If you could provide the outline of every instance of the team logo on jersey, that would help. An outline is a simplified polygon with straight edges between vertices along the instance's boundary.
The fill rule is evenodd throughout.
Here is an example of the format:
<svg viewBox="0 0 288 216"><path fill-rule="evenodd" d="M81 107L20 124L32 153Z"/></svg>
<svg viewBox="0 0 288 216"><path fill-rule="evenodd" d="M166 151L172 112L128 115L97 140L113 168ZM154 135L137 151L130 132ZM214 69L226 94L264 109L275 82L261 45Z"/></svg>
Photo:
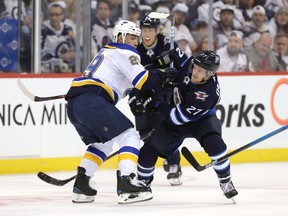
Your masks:
<svg viewBox="0 0 288 216"><path fill-rule="evenodd" d="M149 55L147 56L152 57L154 55L154 51L152 49L148 49L150 50L147 50L146 55Z"/></svg>
<svg viewBox="0 0 288 216"><path fill-rule="evenodd" d="M194 92L195 96L196 94L196 99L198 100L205 101L205 100L209 95L206 94L206 92L198 91L199 92Z"/></svg>

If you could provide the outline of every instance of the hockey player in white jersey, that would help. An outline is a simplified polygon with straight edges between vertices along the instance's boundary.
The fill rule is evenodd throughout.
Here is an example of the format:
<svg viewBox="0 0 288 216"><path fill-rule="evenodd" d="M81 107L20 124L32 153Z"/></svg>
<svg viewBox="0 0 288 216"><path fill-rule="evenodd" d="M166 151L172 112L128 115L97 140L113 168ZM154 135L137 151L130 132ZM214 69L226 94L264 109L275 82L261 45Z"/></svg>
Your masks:
<svg viewBox="0 0 288 216"><path fill-rule="evenodd" d="M132 21L120 20L113 30L114 42L108 44L97 53L94 58L84 71L82 76L74 79L66 96L68 117L74 126L82 140L88 147L79 166L76 180L74 184L73 191L74 195L72 201L75 203L93 202L97 191L89 183L91 178L109 154L111 153L114 142L119 145L117 180L117 184L118 204L124 204L134 202L144 201L152 199L152 195L150 187L143 182L138 180L135 174L140 146L140 138L129 119L114 106L119 100L127 95L132 88L140 90L146 85L149 78L149 72L140 63L140 58L136 48L138 44L141 31Z"/></svg>

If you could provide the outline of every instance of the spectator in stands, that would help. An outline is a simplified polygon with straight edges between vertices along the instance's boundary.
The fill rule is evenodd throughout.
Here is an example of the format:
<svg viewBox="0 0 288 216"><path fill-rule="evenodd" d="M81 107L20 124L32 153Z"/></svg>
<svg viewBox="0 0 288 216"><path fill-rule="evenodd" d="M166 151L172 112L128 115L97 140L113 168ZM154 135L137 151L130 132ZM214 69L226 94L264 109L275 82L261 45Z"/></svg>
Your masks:
<svg viewBox="0 0 288 216"><path fill-rule="evenodd" d="M265 3L263 6L266 10L266 14L269 20L273 18L279 9L283 7L288 7L288 1L286 0L268 0L264 1L261 1Z"/></svg>
<svg viewBox="0 0 288 216"><path fill-rule="evenodd" d="M24 15L22 10L23 17L22 15L22 17L21 24L19 50L20 48L19 57L19 61L20 71L23 72L31 72L31 68L32 60L31 62L32 56L32 50L31 52L32 44L32 34L31 36L33 19L32 14L32 0L25 0L24 3L25 12Z"/></svg>
<svg viewBox="0 0 288 216"><path fill-rule="evenodd" d="M63 23L64 17L64 11L66 6L65 2L61 1L56 1L48 4L48 21L44 23L41 32L42 39L41 44L42 51L41 55L42 65L41 72L70 72L75 70L75 35L71 27Z"/></svg>
<svg viewBox="0 0 288 216"><path fill-rule="evenodd" d="M195 20L195 21L191 23L190 27L191 33L197 45L197 46L202 43L203 39L208 35L208 23L207 23L204 21L199 20Z"/></svg>
<svg viewBox="0 0 288 216"><path fill-rule="evenodd" d="M244 48L244 52L248 57L249 61L249 70L252 71L260 72L275 71L281 70L281 67L275 56L272 51L272 43L273 39L269 33L261 33L263 34L258 33L258 38L257 38L255 43L254 43L250 46Z"/></svg>
<svg viewBox="0 0 288 216"><path fill-rule="evenodd" d="M215 39L217 47L218 50L221 47L226 45L228 40L228 36L232 30L234 30L233 24L234 14L234 10L232 6L227 4L226 5L222 5L220 13L220 19L216 26L214 28L214 32L213 32Z"/></svg>
<svg viewBox="0 0 288 216"><path fill-rule="evenodd" d="M193 54L197 54L201 52L202 51L206 50L210 50L215 51L216 49L216 44L214 40L213 41L213 37L211 43L211 48L209 48L209 42L208 35L207 35L205 36L204 36L202 40L193 52Z"/></svg>
<svg viewBox="0 0 288 216"><path fill-rule="evenodd" d="M254 3L256 1L252 0L240 0L239 8L242 12L244 20L246 21L244 22L249 22L253 19L252 18Z"/></svg>
<svg viewBox="0 0 288 216"><path fill-rule="evenodd" d="M106 0L99 0L97 1L96 12L95 17L92 23L92 37L96 45L98 50L113 40L113 35L112 35L114 24L109 18L111 13L111 7L110 3Z"/></svg>
<svg viewBox="0 0 288 216"><path fill-rule="evenodd" d="M288 71L288 34L280 33L279 33L275 36L274 41L273 54L275 55L280 65L280 70L287 71Z"/></svg>
<svg viewBox="0 0 288 216"><path fill-rule="evenodd" d="M214 25L218 23L220 20L220 11L222 10L223 6L228 5L232 8L234 13L233 22L233 27L236 28L240 28L244 26L245 24L245 20L243 16L242 12L237 6L236 8L235 1L233 0L218 0L220 1L215 1L213 4L213 23ZM208 10L207 13L208 15Z"/></svg>
<svg viewBox="0 0 288 216"><path fill-rule="evenodd" d="M197 10L198 16L197 20L192 21L195 22L201 22L208 23L209 21L209 5L208 0L202 0L198 2L202 2L202 4L197 7Z"/></svg>
<svg viewBox="0 0 288 216"><path fill-rule="evenodd" d="M220 57L221 59L220 66L218 70L220 72L242 72L249 71L248 66L248 59L246 55L246 54L240 52L243 46L242 40L243 38L243 33L239 31L235 30L230 33L230 34L228 38L228 42L226 46L219 48L216 52Z"/></svg>
<svg viewBox="0 0 288 216"><path fill-rule="evenodd" d="M135 1L131 1L128 5L128 20L133 22L137 24L137 26L140 26L140 22L139 17L140 19L140 15L141 9L140 11L139 6Z"/></svg>
<svg viewBox="0 0 288 216"><path fill-rule="evenodd" d="M177 31L181 32L186 35L187 38L189 42L189 46L192 52L196 47L197 46L188 28L184 23L185 23L188 11L188 8L186 4L182 3L176 3L172 10L172 14L174 15L175 25L175 34Z"/></svg>
<svg viewBox="0 0 288 216"><path fill-rule="evenodd" d="M111 12L110 13L109 19L110 19L112 23L116 23L122 15L122 0L107 0L108 4L109 2ZM99 2L99 0L96 1Z"/></svg>
<svg viewBox="0 0 288 216"><path fill-rule="evenodd" d="M240 30L244 33L244 37L243 42L244 47L251 46L255 41L255 37L257 38L258 33L260 33L269 32L269 28L267 23L267 19L264 7L260 6L261 5L257 5L253 8L252 21L247 23L247 25L243 28Z"/></svg>
<svg viewBox="0 0 288 216"><path fill-rule="evenodd" d="M288 34L288 5L287 7L283 7L279 8L275 15L269 22L269 30L273 38L275 37L277 33L283 33Z"/></svg>
<svg viewBox="0 0 288 216"><path fill-rule="evenodd" d="M161 21L159 28L160 32L167 37L170 37L171 31L171 20L169 19L160 19L160 23ZM164 5L161 5L157 6L155 10L156 12L170 14L170 10L168 6Z"/></svg>
<svg viewBox="0 0 288 216"><path fill-rule="evenodd" d="M191 26L191 22L192 23L197 20L201 20L203 21L205 19L200 19L200 17L199 10L198 10L201 6L207 2L207 0L190 0L185 2L188 7L188 12L186 20L186 26ZM206 16L208 15L207 10L204 9ZM202 12L201 10L200 13Z"/></svg>

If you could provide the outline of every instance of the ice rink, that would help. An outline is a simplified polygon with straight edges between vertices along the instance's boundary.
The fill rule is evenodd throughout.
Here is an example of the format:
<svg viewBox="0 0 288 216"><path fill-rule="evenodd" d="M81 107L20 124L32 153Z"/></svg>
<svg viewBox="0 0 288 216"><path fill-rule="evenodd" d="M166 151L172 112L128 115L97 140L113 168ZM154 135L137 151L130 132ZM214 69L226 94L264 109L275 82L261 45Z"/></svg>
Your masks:
<svg viewBox="0 0 288 216"><path fill-rule="evenodd" d="M99 170L97 174L93 179L97 182L98 195L93 203L81 204L75 204L71 202L73 181L63 186L58 186L50 185L40 180L35 174L15 175L0 175L0 216L52 216L64 216L68 215L83 216L89 215L106 216L163 216L161 215L170 216L189 215L198 216L239 216L237 215L270 216L274 215L281 216L288 216L288 162L269 163L232 164L232 174L234 184L239 193L235 199L238 204L234 204L223 196L213 169L205 170L201 172L196 172L192 167L188 166L183 167L183 185L171 187L166 179L166 173L160 168L156 168L155 179L152 185L152 190L155 197L151 200L146 202L123 205L117 204L116 185L116 170ZM74 175L76 173L68 172L51 172L50 175L57 178L65 179Z"/></svg>

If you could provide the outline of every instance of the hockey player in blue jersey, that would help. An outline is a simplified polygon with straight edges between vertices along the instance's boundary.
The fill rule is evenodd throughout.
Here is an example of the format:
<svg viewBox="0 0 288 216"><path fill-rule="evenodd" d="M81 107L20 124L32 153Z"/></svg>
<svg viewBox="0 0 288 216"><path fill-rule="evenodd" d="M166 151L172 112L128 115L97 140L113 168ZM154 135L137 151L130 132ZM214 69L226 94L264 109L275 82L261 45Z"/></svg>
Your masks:
<svg viewBox="0 0 288 216"><path fill-rule="evenodd" d="M145 88L150 78L150 72L143 67L140 63L140 57L136 49L141 32L135 23L124 20L120 20L113 30L114 42L108 44L103 48L96 55L80 77L74 79L68 92L66 97L67 103L67 111L69 119L77 131L82 140L88 147L79 166L76 180L73 187L73 202L78 203L93 202L97 191L89 185L90 179L106 158L112 151L114 143L119 144L117 183L118 204L124 204L134 202L144 201L152 199L151 189L142 181L138 181L135 174L140 146L140 138L131 121L115 107L116 103L128 94L133 87L139 91ZM147 90L151 87L147 86Z"/></svg>
<svg viewBox="0 0 288 216"><path fill-rule="evenodd" d="M161 33L159 29L160 23L160 19L152 18L147 15L140 21L141 36L142 40L137 47L137 49L141 58L141 64L150 69L162 68L166 68L170 66L170 61L164 61L163 57L171 57L174 61L174 67L178 68L187 60L187 56L178 46L174 41L174 50L171 50L170 42L170 38L165 36ZM174 186L182 184L182 173L180 163L180 154L178 150L167 159L168 160L164 159L164 170L168 172L167 179L169 180L170 184ZM147 115L135 116L136 121L136 129L139 131L140 135L146 134L154 129L162 118L157 112L151 113L153 114L145 113Z"/></svg>
<svg viewBox="0 0 288 216"><path fill-rule="evenodd" d="M195 138L204 150L212 160L218 159L227 154L227 147L221 136L222 125L216 114L215 106L220 101L220 89L216 73L219 67L220 61L220 57L211 51L204 51L193 57L191 57L179 71L178 75L173 78L173 95L169 103L164 102L156 95L160 88L154 88L153 94L142 94L144 107L151 112L157 110L166 116L165 120L157 126L151 135L146 139L144 144L140 151L138 163L138 178L145 181L149 185L152 181L156 162L158 157L169 158L178 148L186 138ZM232 198L238 194L231 180L229 158L213 167L219 179L220 186L224 194L228 198Z"/></svg>

